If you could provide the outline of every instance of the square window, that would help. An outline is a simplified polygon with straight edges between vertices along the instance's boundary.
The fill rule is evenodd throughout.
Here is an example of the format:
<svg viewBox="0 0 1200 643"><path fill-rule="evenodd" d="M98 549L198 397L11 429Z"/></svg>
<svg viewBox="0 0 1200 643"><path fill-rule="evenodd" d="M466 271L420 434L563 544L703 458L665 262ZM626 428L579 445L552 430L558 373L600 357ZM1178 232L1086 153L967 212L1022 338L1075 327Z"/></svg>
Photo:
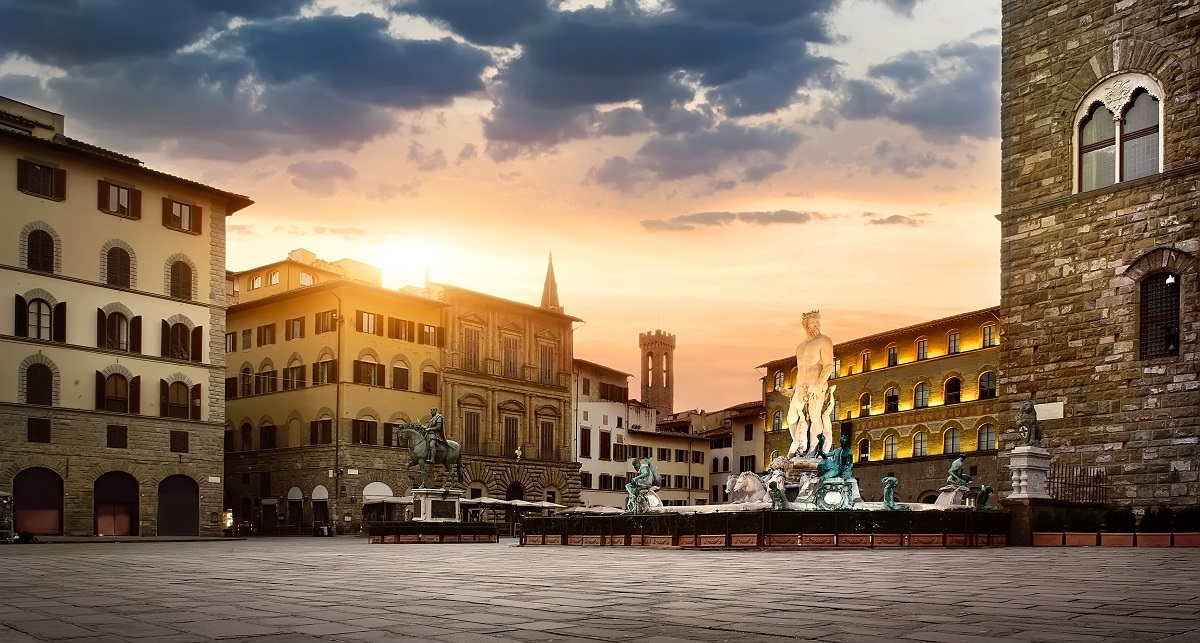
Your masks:
<svg viewBox="0 0 1200 643"><path fill-rule="evenodd" d="M123 449L128 448L128 431L127 426L119 425L107 425L107 440L106 444L107 448L116 448Z"/></svg>
<svg viewBox="0 0 1200 643"><path fill-rule="evenodd" d="M49 418L27 418L27 442L36 443L51 443L51 422Z"/></svg>
<svg viewBox="0 0 1200 643"><path fill-rule="evenodd" d="M225 352L228 353L236 352L237 348L237 332L230 332L225 334Z"/></svg>
<svg viewBox="0 0 1200 643"><path fill-rule="evenodd" d="M22 159L18 159L18 177L17 184L19 190L25 193L53 200L65 200L65 194L66 174L64 170L48 165Z"/></svg>
<svg viewBox="0 0 1200 643"><path fill-rule="evenodd" d="M170 433L170 452L175 453L189 453L189 432L173 430Z"/></svg>
<svg viewBox="0 0 1200 643"><path fill-rule="evenodd" d="M186 203L163 197L162 225L167 228L195 234L200 233L201 207Z"/></svg>

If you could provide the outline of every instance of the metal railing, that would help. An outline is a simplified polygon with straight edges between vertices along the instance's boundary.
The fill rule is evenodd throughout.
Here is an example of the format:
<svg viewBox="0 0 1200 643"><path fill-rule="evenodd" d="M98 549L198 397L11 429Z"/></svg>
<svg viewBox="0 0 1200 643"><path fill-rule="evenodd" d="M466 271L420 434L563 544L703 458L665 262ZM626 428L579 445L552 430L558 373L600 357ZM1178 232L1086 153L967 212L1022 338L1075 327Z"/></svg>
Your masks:
<svg viewBox="0 0 1200 643"><path fill-rule="evenodd" d="M1109 500L1109 486L1107 474L1104 468L1074 466L1062 463L1052 463L1048 480L1048 494L1055 499L1068 502L1106 504Z"/></svg>

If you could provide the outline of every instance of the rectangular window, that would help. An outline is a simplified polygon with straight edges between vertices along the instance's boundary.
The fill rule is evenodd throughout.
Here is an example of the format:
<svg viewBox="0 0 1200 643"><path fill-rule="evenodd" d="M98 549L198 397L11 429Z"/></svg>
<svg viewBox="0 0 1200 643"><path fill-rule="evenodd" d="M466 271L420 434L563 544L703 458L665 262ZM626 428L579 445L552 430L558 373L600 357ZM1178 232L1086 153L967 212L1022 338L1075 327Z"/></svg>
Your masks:
<svg viewBox="0 0 1200 643"><path fill-rule="evenodd" d="M628 459L626 445L621 443L613 444L613 453L612 460L618 462L623 462Z"/></svg>
<svg viewBox="0 0 1200 643"><path fill-rule="evenodd" d="M288 341L304 337L304 317L298 317L296 318L290 319L285 322L285 339Z"/></svg>
<svg viewBox="0 0 1200 643"><path fill-rule="evenodd" d="M410 376L409 369L405 366L394 366L392 370L392 388L396 390L410 390Z"/></svg>
<svg viewBox="0 0 1200 643"><path fill-rule="evenodd" d="M694 476L690 479L692 480L691 488L694 490L699 490L704 488L704 479L698 476Z"/></svg>
<svg viewBox="0 0 1200 643"><path fill-rule="evenodd" d="M988 324L984 326L982 330L982 347L991 347L996 345L996 338L995 325Z"/></svg>
<svg viewBox="0 0 1200 643"><path fill-rule="evenodd" d="M336 376L336 360L326 360L313 364L313 385L329 384L333 382Z"/></svg>
<svg viewBox="0 0 1200 643"><path fill-rule="evenodd" d="M253 329L244 329L241 333L241 343L243 350L248 350L253 348Z"/></svg>
<svg viewBox="0 0 1200 643"><path fill-rule="evenodd" d="M688 477L681 475L674 475L674 487L682 489L688 489Z"/></svg>
<svg viewBox="0 0 1200 643"><path fill-rule="evenodd" d="M141 214L140 210L141 192L126 186L120 185L101 179L98 183L98 208L107 213L135 219L140 219Z"/></svg>
<svg viewBox="0 0 1200 643"><path fill-rule="evenodd" d="M830 377L832 380L840 376L841 364L840 358L834 358L833 363L833 368Z"/></svg>
<svg viewBox="0 0 1200 643"><path fill-rule="evenodd" d="M352 442L356 444L373 445L377 445L377 422L370 420L354 420L352 426Z"/></svg>
<svg viewBox="0 0 1200 643"><path fill-rule="evenodd" d="M756 457L753 455L740 456L739 463L740 471L747 471L756 472Z"/></svg>
<svg viewBox="0 0 1200 643"><path fill-rule="evenodd" d="M481 422L481 413L474 411L466 411L464 414L464 446L467 453L480 453L482 450L482 444L480 432Z"/></svg>
<svg viewBox="0 0 1200 643"><path fill-rule="evenodd" d="M241 443L243 451L253 450L253 445L252 426L248 423L241 425Z"/></svg>
<svg viewBox="0 0 1200 643"><path fill-rule="evenodd" d="M228 353L236 352L237 348L237 332L229 332L225 334L225 352Z"/></svg>
<svg viewBox="0 0 1200 643"><path fill-rule="evenodd" d="M319 334L333 331L335 310L319 312L314 314L314 333Z"/></svg>
<svg viewBox="0 0 1200 643"><path fill-rule="evenodd" d="M713 485L711 488L711 493L710 500L715 503L720 501L720 492L722 488L718 485Z"/></svg>
<svg viewBox="0 0 1200 643"><path fill-rule="evenodd" d="M580 444L579 446L581 458L591 458L592 449L591 448L591 428L581 428L580 433Z"/></svg>
<svg viewBox="0 0 1200 643"><path fill-rule="evenodd" d="M607 426L609 423L609 416L606 414L602 414L602 424Z"/></svg>
<svg viewBox="0 0 1200 643"><path fill-rule="evenodd" d="M599 459L604 460L611 460L612 452L611 432L607 431L601 431L599 434L600 441L599 448Z"/></svg>
<svg viewBox="0 0 1200 643"><path fill-rule="evenodd" d="M200 224L202 209L198 206L180 202L163 196L162 225L167 228L197 234L201 231Z"/></svg>
<svg viewBox="0 0 1200 643"><path fill-rule="evenodd" d="M173 430L170 433L170 452L175 453L189 453L189 432Z"/></svg>
<svg viewBox="0 0 1200 643"><path fill-rule="evenodd" d="M276 448L277 428L273 425L264 425L260 427L260 449L271 449Z"/></svg>
<svg viewBox="0 0 1200 643"><path fill-rule="evenodd" d="M580 472L580 482L581 488L590 490L592 487L592 474L588 472Z"/></svg>
<svg viewBox="0 0 1200 643"><path fill-rule="evenodd" d="M437 394L438 392L437 372L426 371L421 374L422 388L422 393L429 394Z"/></svg>
<svg viewBox="0 0 1200 643"><path fill-rule="evenodd" d="M542 459L547 460L551 460L555 459L555 453L554 426L553 422L545 421L540 422L540 454Z"/></svg>
<svg viewBox="0 0 1200 643"><path fill-rule="evenodd" d="M589 417L589 413L587 410L583 410L585 411L582 411L582 417L583 421L588 421Z"/></svg>
<svg viewBox="0 0 1200 643"><path fill-rule="evenodd" d="M704 464L704 453L700 451L692 451L692 464Z"/></svg>
<svg viewBox="0 0 1200 643"><path fill-rule="evenodd" d="M955 354L959 352L959 332L953 332L948 334L947 339L947 354Z"/></svg>
<svg viewBox="0 0 1200 643"><path fill-rule="evenodd" d="M616 420L616 428L622 428L623 426L623 419L620 415L615 418Z"/></svg>
<svg viewBox="0 0 1200 643"><path fill-rule="evenodd" d="M128 430L127 426L119 425L107 425L107 437L106 444L107 448L113 448L124 449L128 448Z"/></svg>
<svg viewBox="0 0 1200 643"><path fill-rule="evenodd" d="M923 360L928 358L928 339L921 339L917 341L917 360Z"/></svg>
<svg viewBox="0 0 1200 643"><path fill-rule="evenodd" d="M863 373L871 370L871 357L869 351L865 351L861 355L862 369Z"/></svg>
<svg viewBox="0 0 1200 643"><path fill-rule="evenodd" d="M744 441L748 442L753 441L754 437L753 424L745 424L744 427Z"/></svg>
<svg viewBox="0 0 1200 643"><path fill-rule="evenodd" d="M25 193L54 200L65 200L66 174L64 170L19 158L17 164L18 171L17 184L19 190Z"/></svg>
<svg viewBox="0 0 1200 643"><path fill-rule="evenodd" d="M362 333L378 335L383 335L382 320L382 315L376 314L361 310L358 310L356 314L356 329Z"/></svg>
<svg viewBox="0 0 1200 643"><path fill-rule="evenodd" d="M515 379L520 378L519 343L519 339L515 337L504 337L503 370L504 377Z"/></svg>
<svg viewBox="0 0 1200 643"><path fill-rule="evenodd" d="M276 325L273 323L257 327L257 346L271 345L275 343L275 335Z"/></svg>
<svg viewBox="0 0 1200 643"><path fill-rule="evenodd" d="M887 347L887 364L889 367L898 365L898 347L894 346Z"/></svg>
<svg viewBox="0 0 1200 643"><path fill-rule="evenodd" d="M613 488L612 476L608 474L599 474L599 490L612 490Z"/></svg>
<svg viewBox="0 0 1200 643"><path fill-rule="evenodd" d="M586 396L590 396L591 381L587 378L583 378L582 383L582 394Z"/></svg>
<svg viewBox="0 0 1200 643"><path fill-rule="evenodd" d="M438 346L442 346L440 328L436 326L421 324L421 332L417 342L423 345Z"/></svg>
<svg viewBox="0 0 1200 643"><path fill-rule="evenodd" d="M464 328L463 353L464 359L463 368L470 371L478 372L482 371L481 347L481 331L477 328Z"/></svg>
<svg viewBox="0 0 1200 643"><path fill-rule="evenodd" d="M519 438L519 418L515 417L507 416L503 418L503 456L508 457L512 456L520 445Z"/></svg>
<svg viewBox="0 0 1200 643"><path fill-rule="evenodd" d="M272 370L270 371L263 371L257 374L256 373L255 390L256 394L261 394L272 393L276 391L277 371Z"/></svg>
<svg viewBox="0 0 1200 643"><path fill-rule="evenodd" d="M353 382L357 384L364 384L370 386L384 386L384 365L366 361L355 360L354 365Z"/></svg>
<svg viewBox="0 0 1200 643"><path fill-rule="evenodd" d="M675 457L675 462L688 462L688 450L676 449L674 453Z"/></svg>
<svg viewBox="0 0 1200 643"><path fill-rule="evenodd" d="M332 419L323 419L310 422L310 444L328 444L332 443Z"/></svg>
<svg viewBox="0 0 1200 643"><path fill-rule="evenodd" d="M283 390L293 390L305 387L305 368L302 364L284 368L283 383Z"/></svg>
<svg viewBox="0 0 1200 643"><path fill-rule="evenodd" d="M553 373L554 351L553 346L547 345L539 345L539 381L544 384L549 384L553 383Z"/></svg>
<svg viewBox="0 0 1200 643"><path fill-rule="evenodd" d="M670 449L666 448L658 448L657 453L657 459L661 462L669 462L671 453Z"/></svg>

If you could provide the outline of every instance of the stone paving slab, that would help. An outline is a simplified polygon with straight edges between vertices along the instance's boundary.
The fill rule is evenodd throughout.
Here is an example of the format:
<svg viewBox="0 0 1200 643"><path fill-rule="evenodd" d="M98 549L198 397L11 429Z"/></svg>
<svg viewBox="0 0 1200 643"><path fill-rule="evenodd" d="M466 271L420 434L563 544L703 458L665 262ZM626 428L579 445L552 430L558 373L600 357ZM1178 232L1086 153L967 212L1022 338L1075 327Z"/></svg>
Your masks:
<svg viewBox="0 0 1200 643"><path fill-rule="evenodd" d="M93 543L0 547L0 642L109 641L120 643L236 643L430 641L443 643L636 641L640 643L812 641L855 643L869 641L1125 641L1200 642L1200 549L1072 549L703 551L514 546L512 542L439 547L434 568L410 571L414 560L429 560L429 546L418 553L402 545L369 545L356 539L282 539L161 543L154 548Z"/></svg>

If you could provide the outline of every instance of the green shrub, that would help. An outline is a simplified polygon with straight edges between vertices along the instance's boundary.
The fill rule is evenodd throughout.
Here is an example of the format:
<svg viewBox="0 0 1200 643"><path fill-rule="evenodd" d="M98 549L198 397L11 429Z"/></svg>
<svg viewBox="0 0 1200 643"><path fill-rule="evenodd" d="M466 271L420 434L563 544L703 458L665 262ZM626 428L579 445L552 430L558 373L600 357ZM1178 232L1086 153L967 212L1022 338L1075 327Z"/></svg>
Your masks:
<svg viewBox="0 0 1200 643"><path fill-rule="evenodd" d="M1131 507L1126 506L1124 507L1116 507L1108 509L1104 515L1104 529L1108 532L1133 532L1136 518Z"/></svg>
<svg viewBox="0 0 1200 643"><path fill-rule="evenodd" d="M1174 516L1171 507L1152 507L1147 509L1145 514L1142 519L1139 531L1148 533L1155 532L1161 533L1171 531Z"/></svg>
<svg viewBox="0 0 1200 643"><path fill-rule="evenodd" d="M1174 517L1175 521L1175 531L1182 532L1191 532L1200 531L1200 506L1189 506L1176 512Z"/></svg>
<svg viewBox="0 0 1200 643"><path fill-rule="evenodd" d="M1037 532L1062 532L1064 527L1063 518L1060 513L1052 511L1043 511L1036 514L1033 524L1033 530Z"/></svg>
<svg viewBox="0 0 1200 643"><path fill-rule="evenodd" d="M1099 513L1095 510L1079 508L1068 511L1065 523L1065 530L1069 532L1094 532L1098 531L1101 522Z"/></svg>

